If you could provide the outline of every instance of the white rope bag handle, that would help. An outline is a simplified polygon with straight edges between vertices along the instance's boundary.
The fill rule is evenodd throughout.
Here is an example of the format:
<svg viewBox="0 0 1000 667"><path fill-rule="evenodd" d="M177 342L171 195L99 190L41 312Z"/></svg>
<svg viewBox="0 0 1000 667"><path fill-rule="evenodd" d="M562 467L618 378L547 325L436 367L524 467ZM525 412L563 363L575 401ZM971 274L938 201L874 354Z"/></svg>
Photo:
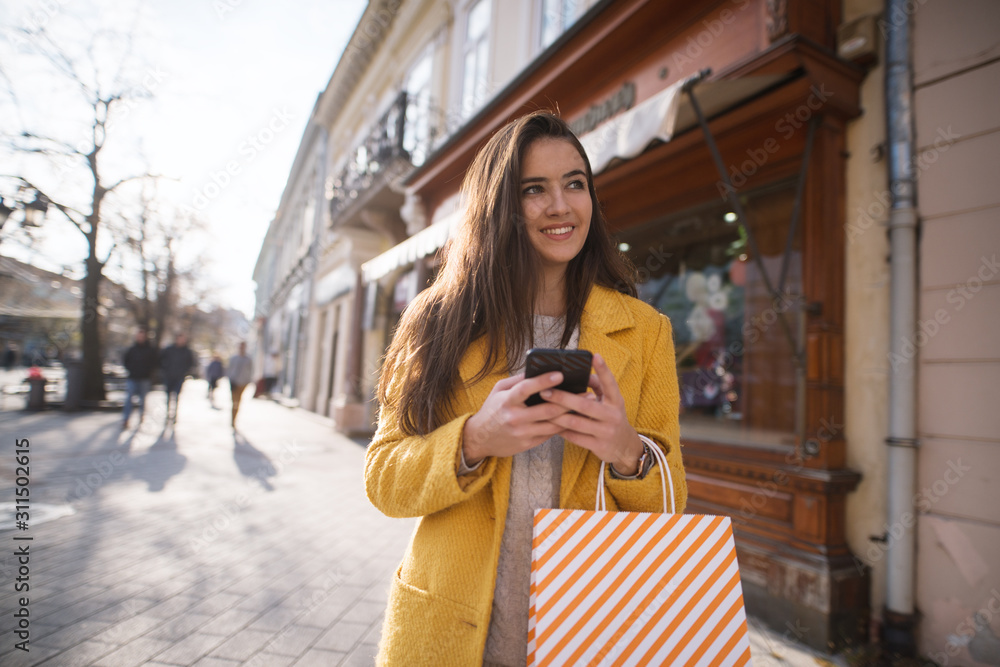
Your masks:
<svg viewBox="0 0 1000 667"><path fill-rule="evenodd" d="M643 435L639 434L641 440L653 454L661 468L661 483L663 494L663 513L667 513L667 503L669 498L670 509L669 513L674 514L676 510L674 496L672 492L672 478L666 456L655 442ZM602 461L597 485L596 506L596 511L607 511L604 479L605 475L606 462ZM668 487L671 492L668 494Z"/></svg>

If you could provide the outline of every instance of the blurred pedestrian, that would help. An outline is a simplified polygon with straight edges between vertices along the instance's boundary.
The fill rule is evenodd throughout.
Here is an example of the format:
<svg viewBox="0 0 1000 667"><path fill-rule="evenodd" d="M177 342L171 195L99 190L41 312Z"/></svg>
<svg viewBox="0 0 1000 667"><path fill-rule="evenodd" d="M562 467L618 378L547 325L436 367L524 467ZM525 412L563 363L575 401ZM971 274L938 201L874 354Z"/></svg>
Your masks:
<svg viewBox="0 0 1000 667"><path fill-rule="evenodd" d="M246 343L242 341L239 345L239 352L231 357L228 363L228 376L231 388L232 402L232 429L236 430L235 422L244 390L252 381L252 361L246 353Z"/></svg>
<svg viewBox="0 0 1000 667"><path fill-rule="evenodd" d="M213 354L211 361L208 365L206 371L206 378L208 382L208 398L213 408L214 406L214 392L220 379L224 376L225 372L221 359L218 354Z"/></svg>
<svg viewBox="0 0 1000 667"><path fill-rule="evenodd" d="M122 430L127 429L129 420L133 407L133 396L138 399L139 420L140 424L144 415L145 398L151 386L152 376L157 364L157 350L148 342L146 330L139 328L136 333L133 345L128 348L123 358L123 365L128 373L128 377L126 381L126 396L123 413L122 424Z"/></svg>
<svg viewBox="0 0 1000 667"><path fill-rule="evenodd" d="M180 391L186 376L190 374L195 363L194 355L187 344L187 336L180 332L176 336L173 344L162 350L160 357L160 366L163 380L167 394L167 421L176 422L177 411ZM171 403L173 403L173 412L171 412Z"/></svg>

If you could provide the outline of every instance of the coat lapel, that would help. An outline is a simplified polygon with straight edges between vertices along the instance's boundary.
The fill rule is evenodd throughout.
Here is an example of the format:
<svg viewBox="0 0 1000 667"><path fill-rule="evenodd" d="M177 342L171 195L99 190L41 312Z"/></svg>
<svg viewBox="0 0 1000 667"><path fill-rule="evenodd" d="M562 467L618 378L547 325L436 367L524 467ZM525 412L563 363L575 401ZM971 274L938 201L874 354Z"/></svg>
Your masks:
<svg viewBox="0 0 1000 667"><path fill-rule="evenodd" d="M593 286L581 318L579 347L601 355L616 378L623 377L632 359L632 351L610 335L634 327L634 319L624 303L625 296L608 288ZM458 414L478 410L485 401L496 382L508 376L502 363L479 382L469 382L483 366L487 352L484 338L473 341L459 366L459 373L464 385L463 400L458 401L455 407ZM562 478L560 488L560 506L564 505L582 470L589 451L571 443L566 443L563 456ZM492 487L496 517L505 517L509 496L511 461L508 456L499 460Z"/></svg>

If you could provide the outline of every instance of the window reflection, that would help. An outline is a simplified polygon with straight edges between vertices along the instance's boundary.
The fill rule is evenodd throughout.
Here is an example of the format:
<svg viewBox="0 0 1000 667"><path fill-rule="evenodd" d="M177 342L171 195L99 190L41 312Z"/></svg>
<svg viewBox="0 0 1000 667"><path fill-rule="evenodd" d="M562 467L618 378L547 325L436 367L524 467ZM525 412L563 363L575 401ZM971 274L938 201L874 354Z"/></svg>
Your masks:
<svg viewBox="0 0 1000 667"><path fill-rule="evenodd" d="M797 332L799 312L797 295L801 293L801 241L796 234L791 250L785 296L775 307L748 244L748 240L726 203L718 200L619 234L620 246L631 258L639 270L639 297L665 313L672 322L681 400L682 436L702 439L787 445L794 442L796 379L793 351L779 318L783 311L792 332ZM746 194L743 206L773 285L780 273L795 193L790 183Z"/></svg>

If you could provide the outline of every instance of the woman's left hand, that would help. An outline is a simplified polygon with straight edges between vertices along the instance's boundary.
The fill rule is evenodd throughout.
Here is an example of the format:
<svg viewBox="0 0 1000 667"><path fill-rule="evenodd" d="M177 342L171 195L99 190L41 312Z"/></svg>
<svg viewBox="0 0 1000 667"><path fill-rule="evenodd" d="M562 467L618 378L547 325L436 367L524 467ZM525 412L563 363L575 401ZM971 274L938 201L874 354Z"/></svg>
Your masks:
<svg viewBox="0 0 1000 667"><path fill-rule="evenodd" d="M601 460L613 465L616 472L622 475L632 475L638 471L638 463L643 451L643 444L635 430L628 421L623 397L614 376L601 356L595 353L593 357L593 367L596 374L590 374L589 384L595 393L577 394L554 389L541 392L542 398L571 410L578 414L566 413L550 420L563 429L560 435L591 451Z"/></svg>

